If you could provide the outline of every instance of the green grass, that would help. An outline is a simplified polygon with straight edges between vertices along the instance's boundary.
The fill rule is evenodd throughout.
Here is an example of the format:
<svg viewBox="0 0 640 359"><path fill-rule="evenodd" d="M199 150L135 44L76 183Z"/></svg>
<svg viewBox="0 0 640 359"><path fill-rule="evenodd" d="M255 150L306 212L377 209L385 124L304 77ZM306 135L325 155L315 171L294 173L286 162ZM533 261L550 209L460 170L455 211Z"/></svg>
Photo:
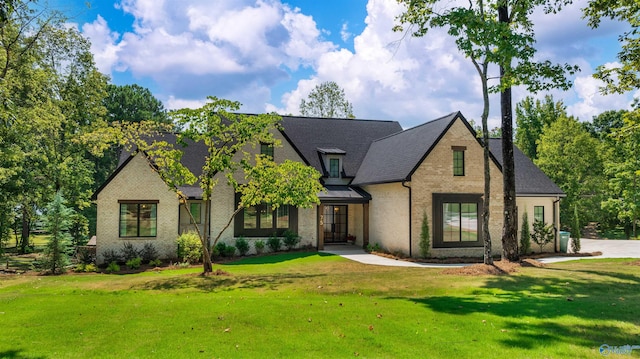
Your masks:
<svg viewBox="0 0 640 359"><path fill-rule="evenodd" d="M19 358L147 358L257 358L303 357L320 358L362 357L371 358L552 358L600 357L598 349L604 343L611 345L640 344L640 266L629 265L630 260L587 260L567 262L543 268L524 268L514 275L471 277L444 275L440 269L406 268L367 266L330 255L299 252L245 259L213 268L230 272L229 276L200 277L198 268L143 273L132 275L0 276L0 322L3 326L0 357Z"/></svg>

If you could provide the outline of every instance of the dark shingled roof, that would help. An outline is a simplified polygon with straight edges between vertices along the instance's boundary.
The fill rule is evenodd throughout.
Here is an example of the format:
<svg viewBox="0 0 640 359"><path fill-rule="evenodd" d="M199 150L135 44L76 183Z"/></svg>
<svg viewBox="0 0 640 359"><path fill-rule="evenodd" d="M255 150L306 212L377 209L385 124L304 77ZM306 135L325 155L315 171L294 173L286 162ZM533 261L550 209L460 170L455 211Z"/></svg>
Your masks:
<svg viewBox="0 0 640 359"><path fill-rule="evenodd" d="M530 196L543 195L565 196L565 194L549 177L532 162L529 158L514 145L515 178L516 182L516 194L521 196L532 195ZM490 150L502 168L503 159L502 152L502 146L501 139L490 139Z"/></svg>
<svg viewBox="0 0 640 359"><path fill-rule="evenodd" d="M458 116L462 117L458 111L443 117L395 134L377 140L372 143L352 184L359 185L365 184L399 182L408 179L415 169L422 161Z"/></svg>
<svg viewBox="0 0 640 359"><path fill-rule="evenodd" d="M372 141L403 130L398 122L394 121L363 120L351 119L308 118L302 117L283 116L282 124L285 136L307 163L322 173L323 169L318 151L322 149L338 149L344 151L343 169L346 177L354 177L367 152Z"/></svg>

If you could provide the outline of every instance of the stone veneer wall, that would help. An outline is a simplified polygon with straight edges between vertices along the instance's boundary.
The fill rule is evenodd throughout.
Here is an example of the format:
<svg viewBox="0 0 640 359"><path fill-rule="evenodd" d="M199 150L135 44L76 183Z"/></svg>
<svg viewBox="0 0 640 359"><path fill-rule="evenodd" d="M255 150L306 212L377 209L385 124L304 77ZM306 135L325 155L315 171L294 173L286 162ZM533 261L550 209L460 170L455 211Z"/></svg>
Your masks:
<svg viewBox="0 0 640 359"><path fill-rule="evenodd" d="M152 243L162 258L175 258L177 248L175 242L179 225L178 220L179 202L175 193L168 188L158 175L150 166L143 154L137 154L106 187L102 189L97 198L97 262L102 264L104 252L111 250L120 251L125 242L129 242L141 249L145 243ZM119 200L157 200L157 236L152 238L119 238L119 215L120 209Z"/></svg>

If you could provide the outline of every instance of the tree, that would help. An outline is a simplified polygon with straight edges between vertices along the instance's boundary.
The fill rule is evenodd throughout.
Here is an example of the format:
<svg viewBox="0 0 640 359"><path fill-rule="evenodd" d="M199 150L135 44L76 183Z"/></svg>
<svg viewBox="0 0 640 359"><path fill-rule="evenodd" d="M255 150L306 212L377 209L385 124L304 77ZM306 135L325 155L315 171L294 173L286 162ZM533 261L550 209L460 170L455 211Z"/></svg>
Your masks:
<svg viewBox="0 0 640 359"><path fill-rule="evenodd" d="M552 226L538 220L534 220L533 227L533 231L531 235L531 239L539 246L541 253L545 245L553 241L555 235Z"/></svg>
<svg viewBox="0 0 640 359"><path fill-rule="evenodd" d="M605 181L603 175L603 165L601 155L601 144L591 136L575 118L563 116L545 129L538 142L538 157L534 162L544 172L568 195L561 203L560 219L562 224L570 227L574 205L577 204L580 212L584 214L582 220L591 219L598 216L599 207L602 197L602 188L605 188Z"/></svg>
<svg viewBox="0 0 640 359"><path fill-rule="evenodd" d="M599 66L594 77L603 80L605 85L601 90L605 93L622 93L640 88L640 40L637 29L640 25L640 3L635 0L590 0L587 7L583 11L584 17L588 18L588 23L592 28L596 28L600 25L602 18L607 18L629 23L631 29L619 36L619 40L622 44L622 48L618 55L620 66Z"/></svg>
<svg viewBox="0 0 640 359"><path fill-rule="evenodd" d="M73 214L73 210L65 206L65 202L60 192L58 192L51 203L47 206L44 218L45 222L45 228L49 234L49 238L44 252L45 258L44 265L53 275L64 271L64 266L68 264L68 259L67 250L71 237L68 232L71 225L71 217Z"/></svg>
<svg viewBox="0 0 640 359"><path fill-rule="evenodd" d="M624 110L610 110L593 117L592 122L585 122L584 125L587 131L595 138L607 143L615 142L615 139L610 134L617 129L621 128L624 124L623 118L628 111Z"/></svg>
<svg viewBox="0 0 640 359"><path fill-rule="evenodd" d="M423 211L423 215L421 227L420 238L419 247L420 245L420 251L421 255L425 258L429 257L431 244L430 230L429 225L428 217L425 210Z"/></svg>
<svg viewBox="0 0 640 359"><path fill-rule="evenodd" d="M107 111L107 117L110 122L119 121L135 122L148 121L152 121L162 123L172 123L161 101L154 97L150 90L136 84L119 86L110 84L107 87L107 95L104 100L104 105Z"/></svg>
<svg viewBox="0 0 640 359"><path fill-rule="evenodd" d="M527 97L516 105L516 124L517 128L515 138L515 143L523 153L533 160L537 158L537 142L542 133L545 126L549 126L561 116L567 116L566 107L562 101L555 102L552 95L546 95L544 102L537 100L534 103L534 97Z"/></svg>
<svg viewBox="0 0 640 359"><path fill-rule="evenodd" d="M320 84L315 87L308 96L308 100L302 99L300 105L300 112L302 116L330 118L354 118L352 105L345 97L344 90L331 80Z"/></svg>
<svg viewBox="0 0 640 359"><path fill-rule="evenodd" d="M273 135L273 131L277 129L281 118L274 114L251 115L232 113L240 108L240 103L209 96L207 104L197 109L183 109L170 112L170 116L183 131L177 136L180 143L186 144L187 140L204 143L208 149L200 175L196 176L180 163L181 152L165 141L148 141L151 130L159 124L146 122L122 124L114 129L112 137L119 139L125 143L134 144L138 150L144 152L154 163L154 167L166 184L178 194L181 204L191 218L203 249L203 272L209 274L212 270L210 248L215 246L236 215L245 208L264 203L270 204L274 209L285 204L304 208L320 203L317 194L324 189L318 179L322 176L314 168L298 162L287 160L281 163L275 163L270 156L260 155L252 156L249 150L263 143L269 143L279 147L280 143ZM212 243L209 237L211 229L209 221L214 190L220 180L225 180L240 196L239 204L224 227L219 230ZM200 185L205 206L204 213L204 232L196 225L187 202L187 197L179 191L178 186L192 184L197 180Z"/></svg>
<svg viewBox="0 0 640 359"><path fill-rule="evenodd" d="M483 141L485 145L485 203L488 202L488 167L488 130L485 122L489 112L488 91L501 92L503 171L503 185L504 221L502 241L504 257L510 260L518 260L517 223L515 201L515 176L513 154L513 140L511 98L511 86L524 85L532 92L556 87L567 88L571 85L566 79L565 74L576 72L576 67L566 65L554 65L549 62L534 62L532 58L535 54L533 26L528 17L537 6L544 6L546 12L555 12L565 1L552 1L532 0L510 3L505 0L486 0L470 1L463 5L441 0L427 0L421 1L397 0L408 5L406 11L397 18L401 24L409 24L409 29L413 36L424 36L430 28L439 27L447 28L449 35L454 37L459 51L471 60L480 77L483 91ZM488 87L488 70L490 64L497 65L500 69L499 84ZM488 223L488 203L483 212L484 223ZM482 231L486 241L488 237L488 227ZM487 244L485 241L485 262L488 261ZM402 31L402 26L398 25L393 30Z"/></svg>
<svg viewBox="0 0 640 359"><path fill-rule="evenodd" d="M531 245L530 225L527 212L526 211L523 213L522 220L521 234L520 245L520 253L524 255L528 255L531 249L530 245Z"/></svg>

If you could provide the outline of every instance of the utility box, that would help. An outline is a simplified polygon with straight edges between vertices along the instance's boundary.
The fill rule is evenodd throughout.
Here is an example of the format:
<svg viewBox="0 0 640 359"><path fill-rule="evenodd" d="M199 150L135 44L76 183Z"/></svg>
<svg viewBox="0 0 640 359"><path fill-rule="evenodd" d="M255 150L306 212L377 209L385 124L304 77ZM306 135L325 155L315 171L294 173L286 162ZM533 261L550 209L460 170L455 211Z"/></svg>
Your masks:
<svg viewBox="0 0 640 359"><path fill-rule="evenodd" d="M559 232L560 240L560 252L565 253L569 252L568 251L568 245L570 238L570 234L569 232L561 231Z"/></svg>

